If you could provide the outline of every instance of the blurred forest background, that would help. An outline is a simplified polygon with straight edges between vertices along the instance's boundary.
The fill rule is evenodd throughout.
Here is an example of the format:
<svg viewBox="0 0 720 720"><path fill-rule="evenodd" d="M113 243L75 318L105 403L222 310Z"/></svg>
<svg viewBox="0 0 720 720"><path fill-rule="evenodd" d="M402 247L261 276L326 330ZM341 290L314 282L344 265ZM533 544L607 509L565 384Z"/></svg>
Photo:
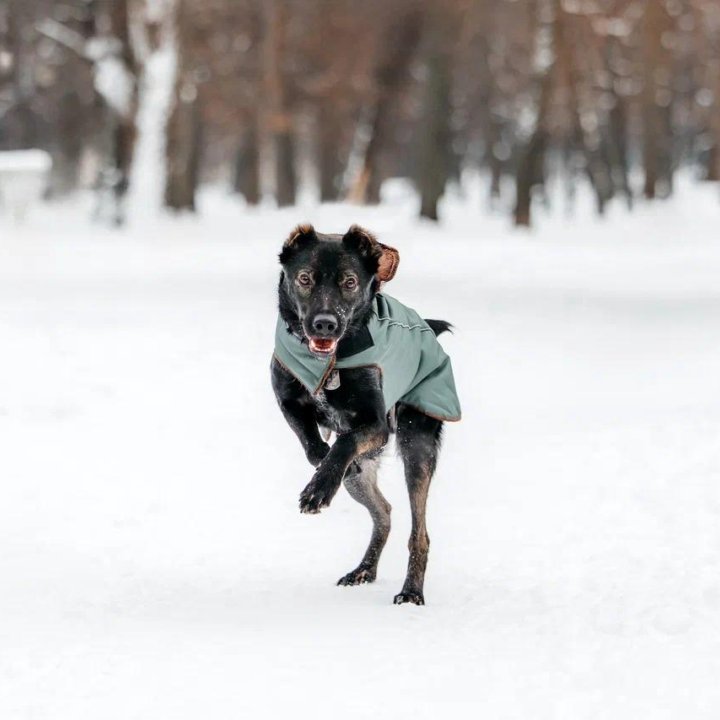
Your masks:
<svg viewBox="0 0 720 720"><path fill-rule="evenodd" d="M489 196L476 202L506 203L518 225L531 225L535 203L549 202L548 179L560 179L571 199L580 179L590 183L599 214L615 198L631 207L636 198L668 198L678 169L689 167L698 181L720 181L720 0L179 0L0 0L0 150L42 148L54 157L49 196L59 197L90 186L112 198L115 221L123 221L123 201L142 171L133 170L142 133L156 133L164 205L169 209L195 211L197 189L202 182L222 182L252 205L271 197L280 207L294 204L300 187L309 183L323 201L379 202L381 182L392 177L411 178L420 196L420 214L434 220L445 188L467 170L480 170L488 179Z"/></svg>

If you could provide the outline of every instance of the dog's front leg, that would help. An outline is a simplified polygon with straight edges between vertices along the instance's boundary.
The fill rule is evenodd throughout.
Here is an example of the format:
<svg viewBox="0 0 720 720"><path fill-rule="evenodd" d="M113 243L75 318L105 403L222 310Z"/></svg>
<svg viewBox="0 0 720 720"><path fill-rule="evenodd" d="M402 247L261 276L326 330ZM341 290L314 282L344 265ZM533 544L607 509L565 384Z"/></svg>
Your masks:
<svg viewBox="0 0 720 720"><path fill-rule="evenodd" d="M330 446L321 438L318 427L315 412L307 392L280 364L273 360L271 371L273 387L278 404L288 424L299 439L308 460L313 467L318 467L330 450Z"/></svg>
<svg viewBox="0 0 720 720"><path fill-rule="evenodd" d="M318 513L323 508L328 506L339 488L343 478L351 463L358 457L378 453L387 443L389 434L386 422L380 421L339 435L336 441L300 497L300 509L302 513Z"/></svg>
<svg viewBox="0 0 720 720"><path fill-rule="evenodd" d="M308 460L313 467L319 466L330 450L330 446L321 438L313 410L306 405L293 401L285 401L280 403L281 409L286 420L300 441Z"/></svg>

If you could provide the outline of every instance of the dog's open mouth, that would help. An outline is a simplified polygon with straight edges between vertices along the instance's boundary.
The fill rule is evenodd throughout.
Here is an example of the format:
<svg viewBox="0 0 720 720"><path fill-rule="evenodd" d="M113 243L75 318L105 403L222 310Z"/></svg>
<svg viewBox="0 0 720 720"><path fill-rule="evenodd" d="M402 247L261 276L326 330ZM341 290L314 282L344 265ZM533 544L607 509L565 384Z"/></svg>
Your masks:
<svg viewBox="0 0 720 720"><path fill-rule="evenodd" d="M309 347L312 352L321 355L330 355L334 353L338 343L338 339L328 338L322 338L308 337L308 343Z"/></svg>

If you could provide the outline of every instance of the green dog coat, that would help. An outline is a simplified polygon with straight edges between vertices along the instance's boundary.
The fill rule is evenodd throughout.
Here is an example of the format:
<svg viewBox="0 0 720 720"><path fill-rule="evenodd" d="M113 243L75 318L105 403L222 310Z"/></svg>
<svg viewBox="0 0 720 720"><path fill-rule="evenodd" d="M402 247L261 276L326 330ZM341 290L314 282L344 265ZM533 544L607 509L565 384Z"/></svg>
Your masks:
<svg viewBox="0 0 720 720"><path fill-rule="evenodd" d="M377 294L364 338L351 350L352 354L326 358L318 357L311 353L307 344L292 334L282 318L278 317L276 332L274 358L312 394L316 394L324 388L333 388L328 381L334 369L346 369L375 366L380 369L386 413L399 401L405 403L432 417L446 421L458 421L461 417L461 409L455 386L451 362L429 325L414 311L388 295Z"/></svg>

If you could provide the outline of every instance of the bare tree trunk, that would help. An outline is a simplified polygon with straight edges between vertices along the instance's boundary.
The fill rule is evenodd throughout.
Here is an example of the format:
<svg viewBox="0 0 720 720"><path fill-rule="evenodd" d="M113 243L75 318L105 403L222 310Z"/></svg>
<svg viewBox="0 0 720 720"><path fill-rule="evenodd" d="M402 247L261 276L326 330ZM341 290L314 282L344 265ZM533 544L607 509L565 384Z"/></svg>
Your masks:
<svg viewBox="0 0 720 720"><path fill-rule="evenodd" d="M77 111L80 101L76 92L65 92L57 106L58 120L58 132L53 154L53 166L51 175L49 192L52 197L59 197L72 191L77 187L79 164L85 139L80 131L82 127Z"/></svg>
<svg viewBox="0 0 720 720"><path fill-rule="evenodd" d="M489 120L488 126L487 145L485 154L487 163L490 171L490 178L489 199L491 207L495 207L501 196L502 186L502 179L505 168L504 163L499 154L498 149L500 145L502 137L502 125L497 118L493 116Z"/></svg>
<svg viewBox="0 0 720 720"><path fill-rule="evenodd" d="M199 180L199 171L201 152L201 122L197 87L179 78L175 94L175 100L167 128L166 147L167 173L165 191L165 207L177 211L186 210L192 212L196 210L196 192Z"/></svg>
<svg viewBox="0 0 720 720"><path fill-rule="evenodd" d="M369 141L366 148L361 166L348 195L349 199L362 203L375 203L379 201L380 187L382 180L380 162L382 156L388 145L392 129L392 112L406 76L421 34L422 18L420 8L412 2L388 28L382 48L382 56L374 72L376 91L374 103L370 113Z"/></svg>
<svg viewBox="0 0 720 720"><path fill-rule="evenodd" d="M707 156L705 172L705 180L709 182L716 182L720 181L720 148L718 140L714 140L712 145L707 152Z"/></svg>
<svg viewBox="0 0 720 720"><path fill-rule="evenodd" d="M259 142L256 124L256 118L252 118L246 130L243 134L237 152L235 164L234 190L244 196L246 202L250 205L257 205L260 201L260 165Z"/></svg>
<svg viewBox="0 0 720 720"><path fill-rule="evenodd" d="M452 167L451 146L450 109L451 79L449 49L450 34L447 21L438 14L426 26L432 34L429 40L429 48L427 60L427 78L419 147L418 186L421 198L420 216L433 220L438 220L438 203L443 194ZM447 8L442 11L447 14Z"/></svg>
<svg viewBox="0 0 720 720"><path fill-rule="evenodd" d="M662 181L660 186L658 195L662 198L668 198L673 194L675 181L674 176L676 161L675 155L676 151L676 144L674 135L671 100L672 96L669 89L666 86L665 90L669 98L666 105L661 105L659 108L661 122L662 142L661 146L662 152L660 160L661 176Z"/></svg>
<svg viewBox="0 0 720 720"><path fill-rule="evenodd" d="M9 119L15 140L15 147L30 148L38 146L38 119L33 111L31 104L35 90L33 49L26 43L27 33L26 28L32 16L28 15L22 0L11 0L6 11L8 26L6 31L14 61L11 73L11 82L14 99L14 107ZM9 118L3 118L3 126Z"/></svg>
<svg viewBox="0 0 720 720"><path fill-rule="evenodd" d="M283 64L283 38L285 30L285 7L282 0L264 0L263 4L265 29L263 53L264 59L264 71L263 80L266 103L266 112L275 161L275 186L277 204L281 207L295 204L297 183L292 117L288 107Z"/></svg>
<svg viewBox="0 0 720 720"><path fill-rule="evenodd" d="M165 206L171 210L180 211L185 210L193 212L196 210L196 192L199 181L202 133L202 123L199 90L195 81L191 56L191 19L188 15L187 0L178 0L176 20L177 74L172 107L166 130L166 181L164 197Z"/></svg>
<svg viewBox="0 0 720 720"><path fill-rule="evenodd" d="M711 60L713 78L714 96L714 101L712 109L711 131L713 136L713 144L709 160L708 179L716 181L720 181L720 38L717 38L715 46L717 51L716 56Z"/></svg>
<svg viewBox="0 0 720 720"><path fill-rule="evenodd" d="M656 0L646 0L643 27L644 27L643 50L644 85L642 99L643 139L642 153L645 176L644 185L644 196L649 200L668 193L669 188L663 189L660 182L668 179L667 169L670 164L666 159L668 151L667 143L670 139L667 135L668 121L664 116L670 113L667 107L660 104L659 97L664 89L658 80L659 76L665 69L665 51L662 45L662 40L667 18L662 4Z"/></svg>
<svg viewBox="0 0 720 720"><path fill-rule="evenodd" d="M538 18L537 33L540 37L543 22L548 10L554 10L549 29L551 37L549 51L552 57L541 73L539 79L539 94L535 126L533 133L521 153L516 175L516 203L514 213L515 225L529 227L531 223L531 215L533 190L544 183L544 171L545 155L549 141L548 122L548 114L557 64L556 50L558 13L560 12L558 0L549 0L543 6L543 0L539 1L537 10Z"/></svg>
<svg viewBox="0 0 720 720"><path fill-rule="evenodd" d="M630 184L629 173L630 167L627 138L628 134L628 116L627 101L617 92L616 87L619 78L615 75L613 86L613 99L614 103L609 112L608 119L608 147L609 163L612 169L614 184L625 197L629 210L633 205L633 192Z"/></svg>
<svg viewBox="0 0 720 720"><path fill-rule="evenodd" d="M290 127L280 129L276 129L275 136L276 168L276 179L277 183L276 194L277 202L279 207L295 205L297 190L297 180L295 162L295 150L293 133Z"/></svg>
<svg viewBox="0 0 720 720"><path fill-rule="evenodd" d="M711 182L720 182L720 31L720 6L710 0L699 3L699 8L702 12L702 27L704 40L708 57L704 77L705 87L712 92L712 103L709 109L709 116L704 119L704 129L708 136L710 145L704 157L705 169L705 180Z"/></svg>
<svg viewBox="0 0 720 720"><path fill-rule="evenodd" d="M319 103L318 116L319 137L317 138L318 148L318 166L320 185L321 202L332 202L338 200L344 166L341 156L341 123L337 111L329 100L323 100Z"/></svg>
<svg viewBox="0 0 720 720"><path fill-rule="evenodd" d="M592 94L594 80L591 63L583 63L589 52L583 43L582 26L570 27L572 19L560 3L556 7L555 30L556 60L566 76L567 94L572 118L574 141L581 148L584 160L584 169L596 198L596 208L599 215L603 215L607 204L612 199L613 191L611 173L606 160L601 133L603 122ZM576 52L575 47L579 36L582 52ZM593 118L593 123L583 122L583 118Z"/></svg>
<svg viewBox="0 0 720 720"><path fill-rule="evenodd" d="M501 96L497 82L501 69L496 66L491 68L491 56L497 62L505 58L504 52L496 52L493 46L494 32L497 28L495 21L495 6L484 3L470 4L464 22L469 24L471 33L473 27L478 35L477 67L472 69L477 78L479 122L479 126L484 148L481 166L487 166L490 174L489 201L491 208L495 206L501 195L501 182L507 158L502 158L501 143L503 136L503 120L498 111L498 107Z"/></svg>
<svg viewBox="0 0 720 720"><path fill-rule="evenodd" d="M126 107L117 107L110 103L111 111L111 149L112 165L115 176L113 180L113 189L115 197L115 223L121 226L125 221L125 200L129 189L131 168L136 137L136 118L138 106L138 63L133 51L130 35L128 0L104 0L105 11L109 20L111 38L120 42L117 56L121 63L125 75L132 88ZM97 4L98 0L91 0L91 5Z"/></svg>
<svg viewBox="0 0 720 720"><path fill-rule="evenodd" d="M535 187L541 184L540 180L544 175L544 160L549 136L542 126L538 126L526 146L521 156L516 176L516 202L514 214L514 219L517 226L529 227L531 223L532 194Z"/></svg>

